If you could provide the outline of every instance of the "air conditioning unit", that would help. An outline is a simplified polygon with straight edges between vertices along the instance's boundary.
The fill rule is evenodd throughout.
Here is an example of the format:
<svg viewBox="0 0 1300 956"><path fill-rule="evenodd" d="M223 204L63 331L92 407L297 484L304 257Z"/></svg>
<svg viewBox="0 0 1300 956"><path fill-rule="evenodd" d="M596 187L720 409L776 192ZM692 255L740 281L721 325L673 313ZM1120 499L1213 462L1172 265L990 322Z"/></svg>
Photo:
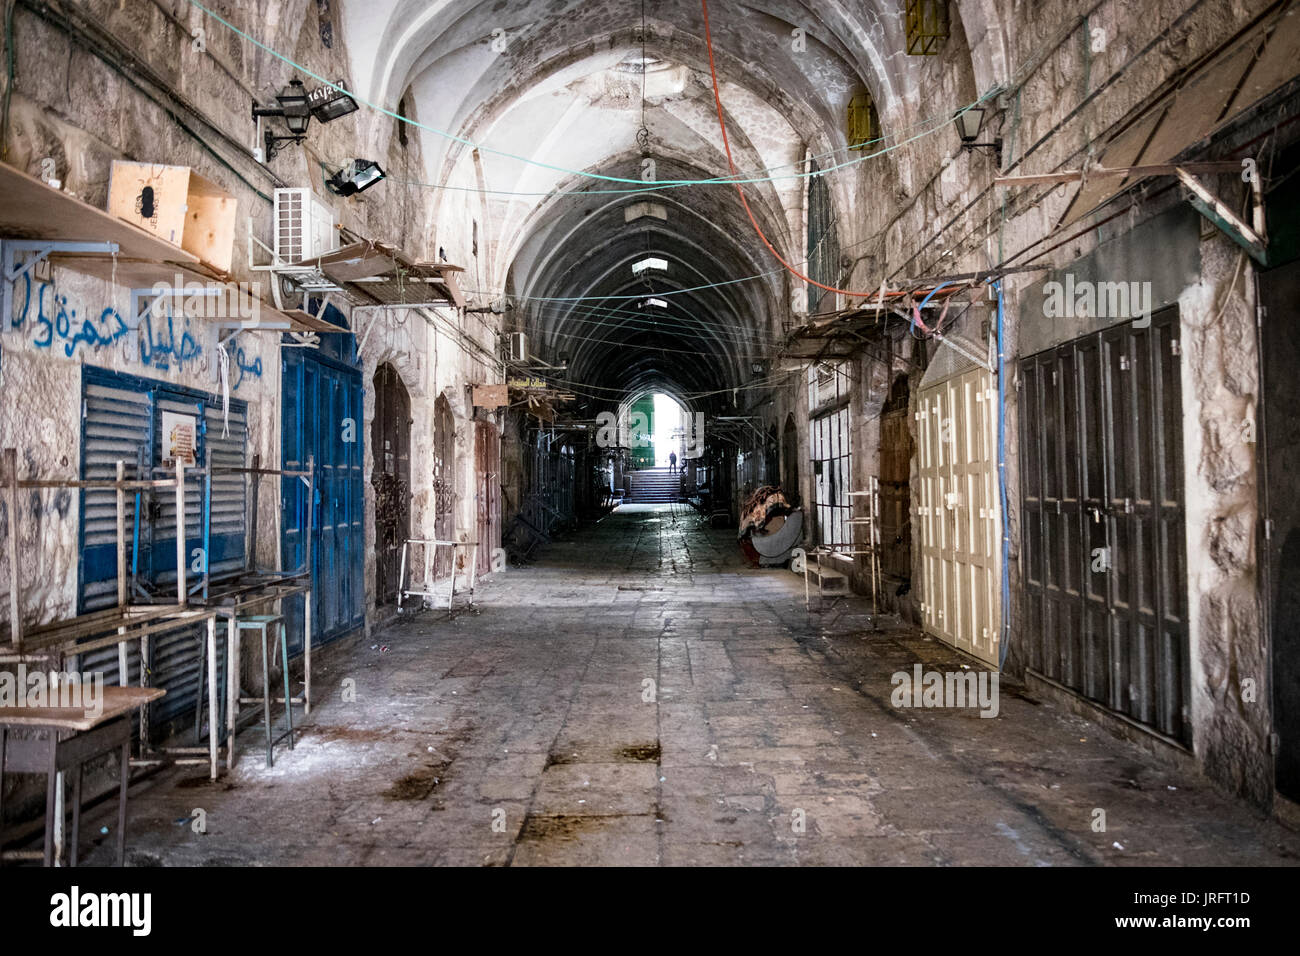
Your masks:
<svg viewBox="0 0 1300 956"><path fill-rule="evenodd" d="M528 361L528 353L526 332L513 332L509 334L509 361L522 363Z"/></svg>
<svg viewBox="0 0 1300 956"><path fill-rule="evenodd" d="M333 210L318 198L307 188L283 188L274 190L274 204L275 224L274 247L275 256L283 263L296 263L322 255L338 248L338 238Z"/></svg>

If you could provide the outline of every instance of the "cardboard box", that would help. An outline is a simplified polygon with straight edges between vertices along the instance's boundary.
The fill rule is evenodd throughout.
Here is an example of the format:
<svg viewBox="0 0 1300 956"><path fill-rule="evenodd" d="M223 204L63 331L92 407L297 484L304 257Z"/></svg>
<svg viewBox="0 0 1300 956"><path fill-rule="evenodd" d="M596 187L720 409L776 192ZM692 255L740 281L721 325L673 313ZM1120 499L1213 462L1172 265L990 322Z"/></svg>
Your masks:
<svg viewBox="0 0 1300 956"><path fill-rule="evenodd" d="M113 161L109 189L108 212L176 245L195 256L205 265L221 273L228 273L232 263L237 201L231 194L186 167Z"/></svg>

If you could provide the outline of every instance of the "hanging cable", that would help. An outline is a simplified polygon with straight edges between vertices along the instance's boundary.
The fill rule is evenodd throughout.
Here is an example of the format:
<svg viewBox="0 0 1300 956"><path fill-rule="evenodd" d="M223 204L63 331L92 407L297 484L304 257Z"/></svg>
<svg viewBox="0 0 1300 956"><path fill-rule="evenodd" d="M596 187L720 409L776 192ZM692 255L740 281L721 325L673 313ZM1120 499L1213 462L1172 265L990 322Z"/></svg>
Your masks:
<svg viewBox="0 0 1300 956"><path fill-rule="evenodd" d="M807 283L827 291L845 295L851 298L867 298L877 294L876 290L862 291L848 290L824 284L800 272L787 262L774 247L763 232L751 210L740 182L733 180L746 214L757 235L768 250L787 271ZM701 0L710 72L722 141L730 170L735 174L736 169L730 148L714 59L707 0ZM890 298L897 298L910 294L902 291L886 292L882 296ZM822 175L824 171L818 171L817 175Z"/></svg>
<svg viewBox="0 0 1300 956"><path fill-rule="evenodd" d="M351 91L345 89L241 30L197 0L187 0L191 5L212 18L232 32L305 75L320 82L330 89L348 94L358 103L394 119L481 152L497 155L541 168L596 180L644 186L645 181L578 170L543 162L478 143L461 136L423 124L372 102ZM673 180L655 181L652 185L667 187L713 184L771 182L779 179L808 178L809 173L796 173L782 177L760 177L736 179L737 171L732 163L732 177L695 180ZM879 151L831 166L821 172L828 172L848 167L885 154L946 126L946 122L926 132L899 142ZM975 106L990 94L986 94L970 105ZM710 59L712 67L712 49Z"/></svg>

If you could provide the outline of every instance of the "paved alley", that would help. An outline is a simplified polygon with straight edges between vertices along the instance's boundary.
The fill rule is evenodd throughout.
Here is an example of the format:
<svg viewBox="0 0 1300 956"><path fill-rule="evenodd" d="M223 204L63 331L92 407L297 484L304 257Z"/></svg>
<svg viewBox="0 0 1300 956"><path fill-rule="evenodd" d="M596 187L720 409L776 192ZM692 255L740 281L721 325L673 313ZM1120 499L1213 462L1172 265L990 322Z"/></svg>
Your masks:
<svg viewBox="0 0 1300 956"><path fill-rule="evenodd" d="M273 769L263 768L259 725L241 733L238 766L213 785L198 767L171 768L133 786L128 864L505 865L560 864L637 865L967 865L1280 864L1300 860L1300 839L1196 777L1162 769L1131 745L1003 682L998 717L983 720L976 709L898 709L891 705L891 673L913 669L960 670L959 657L936 642L885 620L877 631L863 600L841 601L819 614L805 612L801 580L787 570L750 570L742 564L732 531L707 529L694 512L662 506L629 506L544 551L536 565L500 573L478 591L479 614L419 613L375 635L324 651L316 676L314 709L293 752L280 746ZM105 802L82 824L93 834L114 821ZM87 863L107 862L113 838L99 835ZM1093 831L1096 809L1105 810L1106 830ZM341 688L355 680L356 699L345 703ZM202 809L206 834L191 824Z"/></svg>

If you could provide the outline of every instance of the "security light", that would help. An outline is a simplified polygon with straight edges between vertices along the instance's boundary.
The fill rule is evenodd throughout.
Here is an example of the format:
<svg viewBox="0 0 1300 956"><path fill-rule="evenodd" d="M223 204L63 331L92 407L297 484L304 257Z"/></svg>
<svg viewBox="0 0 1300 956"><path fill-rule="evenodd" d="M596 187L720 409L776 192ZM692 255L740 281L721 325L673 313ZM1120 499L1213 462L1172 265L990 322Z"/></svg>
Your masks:
<svg viewBox="0 0 1300 956"><path fill-rule="evenodd" d="M308 105L312 116L322 123L329 122L358 110L358 104L346 90L344 80L335 80L333 86L327 85L314 90L308 97Z"/></svg>
<svg viewBox="0 0 1300 956"><path fill-rule="evenodd" d="M337 195L350 196L359 193L385 178L385 174L378 164L372 161L361 159L354 159L326 180L327 187Z"/></svg>

